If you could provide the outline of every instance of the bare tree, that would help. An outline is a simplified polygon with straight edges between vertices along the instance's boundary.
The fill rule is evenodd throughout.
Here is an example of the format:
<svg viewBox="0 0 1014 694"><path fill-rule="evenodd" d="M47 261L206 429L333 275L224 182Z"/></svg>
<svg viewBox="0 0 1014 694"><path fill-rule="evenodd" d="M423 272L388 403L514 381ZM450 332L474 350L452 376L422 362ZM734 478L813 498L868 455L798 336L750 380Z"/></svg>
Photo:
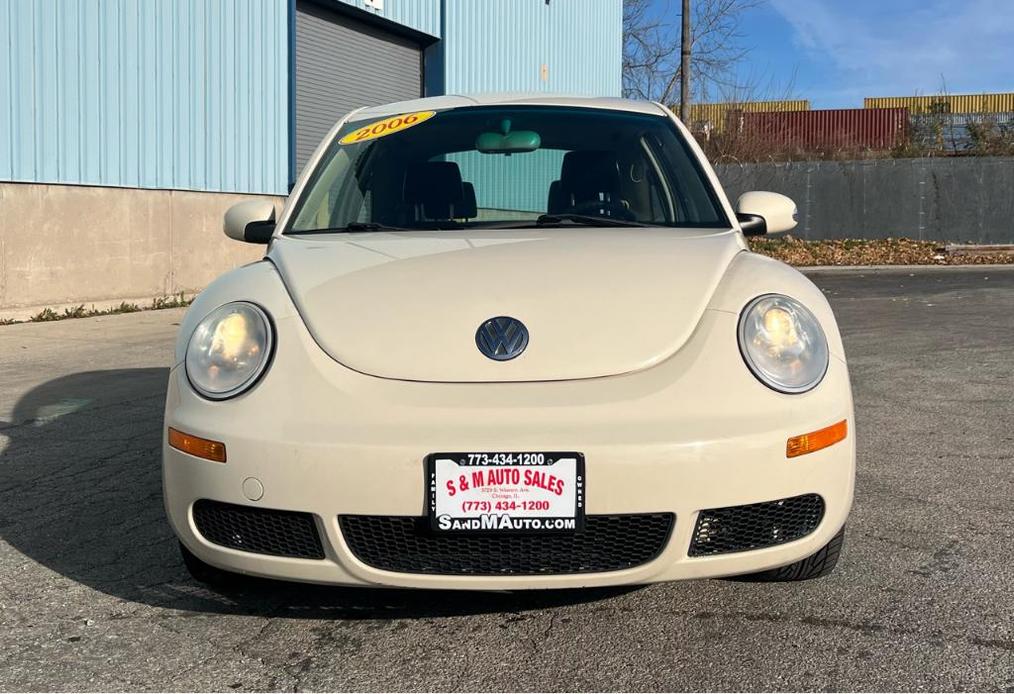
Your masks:
<svg viewBox="0 0 1014 694"><path fill-rule="evenodd" d="M651 0L623 0L623 52L622 71L624 95L633 98L658 99L672 91L669 81L679 73L679 43L668 12L659 12Z"/></svg>
<svg viewBox="0 0 1014 694"><path fill-rule="evenodd" d="M682 23L682 13L672 0L624 0L623 75L623 90L625 96L674 104L680 101L680 27ZM741 21L744 11L762 4L765 0L691 0L690 87L687 94L702 97L717 88L728 88L736 86L730 71L748 52L742 45Z"/></svg>

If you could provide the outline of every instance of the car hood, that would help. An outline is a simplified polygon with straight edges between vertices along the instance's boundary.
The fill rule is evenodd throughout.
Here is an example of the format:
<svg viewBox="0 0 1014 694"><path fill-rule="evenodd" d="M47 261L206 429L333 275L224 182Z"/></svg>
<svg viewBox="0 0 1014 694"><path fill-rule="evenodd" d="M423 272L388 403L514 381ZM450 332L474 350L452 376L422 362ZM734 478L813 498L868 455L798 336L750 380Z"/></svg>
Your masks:
<svg viewBox="0 0 1014 694"><path fill-rule="evenodd" d="M647 368L672 355L689 339L732 258L745 248L741 236L733 231L638 228L558 228L554 229L490 230L334 234L277 238L267 256L276 265L305 324L317 343L335 360L362 373L393 379L440 382L503 382L581 379L619 374ZM530 338L525 352L508 361L493 361L478 350L476 331L488 319L501 316L515 317L526 325Z"/></svg>

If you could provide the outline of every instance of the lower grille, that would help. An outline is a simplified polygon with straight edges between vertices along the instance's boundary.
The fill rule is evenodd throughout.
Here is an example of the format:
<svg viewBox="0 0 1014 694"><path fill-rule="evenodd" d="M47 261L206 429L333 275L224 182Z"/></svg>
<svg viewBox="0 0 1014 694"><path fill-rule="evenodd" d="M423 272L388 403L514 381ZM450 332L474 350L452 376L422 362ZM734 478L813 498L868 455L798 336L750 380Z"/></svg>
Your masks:
<svg viewBox="0 0 1014 694"><path fill-rule="evenodd" d="M316 525L311 514L238 505L208 500L198 500L193 507L193 515L196 527L202 536L212 543L235 549L262 554L299 558L324 559L324 554Z"/></svg>
<svg viewBox="0 0 1014 694"><path fill-rule="evenodd" d="M673 513L630 515L594 515L586 517L584 528L573 533L549 533L538 535L508 534L462 534L438 533L431 530L427 518L408 516L339 516L339 522L344 538L353 554L362 562L378 569L402 573L450 575L535 575L568 574L615 571L644 564L658 556L666 546L674 521Z"/></svg>
<svg viewBox="0 0 1014 694"><path fill-rule="evenodd" d="M704 510L699 514L689 551L689 556L701 556L744 551L779 545L804 537L816 529L823 517L825 508L823 499L818 494L807 494L779 500L746 505Z"/></svg>

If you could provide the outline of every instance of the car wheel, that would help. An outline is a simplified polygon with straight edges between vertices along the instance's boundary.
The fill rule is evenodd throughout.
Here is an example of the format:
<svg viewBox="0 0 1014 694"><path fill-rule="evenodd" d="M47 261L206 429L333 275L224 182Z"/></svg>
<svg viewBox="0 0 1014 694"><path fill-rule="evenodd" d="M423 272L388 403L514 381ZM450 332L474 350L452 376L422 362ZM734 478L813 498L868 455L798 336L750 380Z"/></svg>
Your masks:
<svg viewBox="0 0 1014 694"><path fill-rule="evenodd" d="M240 575L217 568L201 560L180 542L179 546L183 561L191 577L199 582L213 587L224 588L237 587L242 584L244 577Z"/></svg>
<svg viewBox="0 0 1014 694"><path fill-rule="evenodd" d="M844 542L845 528L843 527L826 545L813 554L790 565L738 577L738 580L762 582L784 582L808 580L822 577L831 573L837 564Z"/></svg>

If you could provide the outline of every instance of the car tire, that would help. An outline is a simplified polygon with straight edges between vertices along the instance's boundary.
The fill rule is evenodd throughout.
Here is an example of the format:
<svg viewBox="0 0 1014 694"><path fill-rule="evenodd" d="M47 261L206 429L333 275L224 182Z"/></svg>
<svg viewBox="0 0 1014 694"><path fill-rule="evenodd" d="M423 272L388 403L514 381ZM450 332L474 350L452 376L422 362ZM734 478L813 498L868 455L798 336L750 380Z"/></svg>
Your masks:
<svg viewBox="0 0 1014 694"><path fill-rule="evenodd" d="M232 588L240 586L243 582L243 576L213 566L200 559L180 542L179 547L184 564L192 578L201 583L218 588Z"/></svg>
<svg viewBox="0 0 1014 694"><path fill-rule="evenodd" d="M740 580L754 582L786 582L810 580L822 577L831 573L837 564L844 543L845 531L844 526L826 545L813 554L792 564L786 566L736 577Z"/></svg>

